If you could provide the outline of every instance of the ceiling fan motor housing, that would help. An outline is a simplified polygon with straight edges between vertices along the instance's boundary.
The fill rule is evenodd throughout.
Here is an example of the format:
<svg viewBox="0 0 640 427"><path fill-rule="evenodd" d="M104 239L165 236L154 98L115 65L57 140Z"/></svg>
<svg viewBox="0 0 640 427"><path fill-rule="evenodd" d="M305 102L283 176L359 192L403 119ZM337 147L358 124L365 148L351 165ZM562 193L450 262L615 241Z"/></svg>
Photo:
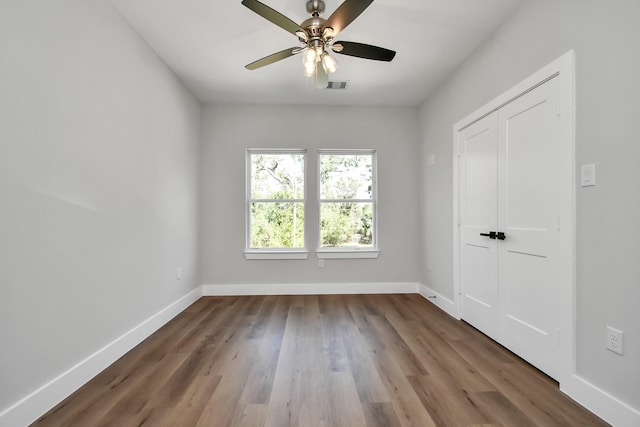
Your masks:
<svg viewBox="0 0 640 427"><path fill-rule="evenodd" d="M308 39L306 40L301 40L309 47L315 47L322 46L323 49L325 44L330 43L332 37L323 30L326 19L319 17L325 10L325 5L323 0L309 0L306 4L307 12L312 16L299 25L307 31Z"/></svg>
<svg viewBox="0 0 640 427"><path fill-rule="evenodd" d="M303 22L300 26L306 30L308 34L310 39L318 38L319 40L322 36L322 32L321 28L325 21L325 19L318 17L311 17Z"/></svg>

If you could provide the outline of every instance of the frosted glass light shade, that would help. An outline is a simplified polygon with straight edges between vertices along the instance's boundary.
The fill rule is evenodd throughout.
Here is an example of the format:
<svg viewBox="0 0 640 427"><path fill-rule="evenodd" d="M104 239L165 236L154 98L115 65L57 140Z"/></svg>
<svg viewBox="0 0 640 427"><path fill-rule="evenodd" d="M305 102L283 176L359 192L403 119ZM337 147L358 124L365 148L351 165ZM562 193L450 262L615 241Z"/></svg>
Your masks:
<svg viewBox="0 0 640 427"><path fill-rule="evenodd" d="M303 52L302 57L302 64L306 67L304 68L314 67L318 59L317 53L315 49L311 48L309 48Z"/></svg>
<svg viewBox="0 0 640 427"><path fill-rule="evenodd" d="M334 73L338 68L338 64L336 60L331 56L325 53L322 57L322 64L325 71L328 74Z"/></svg>
<svg viewBox="0 0 640 427"><path fill-rule="evenodd" d="M315 75L316 67L314 63L314 65L310 65L304 64L303 69L304 67L304 71L303 72L306 77L312 77Z"/></svg>

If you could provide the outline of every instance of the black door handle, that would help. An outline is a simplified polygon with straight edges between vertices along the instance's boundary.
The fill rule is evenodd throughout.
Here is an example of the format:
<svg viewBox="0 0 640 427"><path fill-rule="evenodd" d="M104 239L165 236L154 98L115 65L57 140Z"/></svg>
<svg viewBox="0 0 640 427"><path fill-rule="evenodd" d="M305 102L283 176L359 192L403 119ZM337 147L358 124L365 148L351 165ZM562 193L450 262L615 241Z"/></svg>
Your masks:
<svg viewBox="0 0 640 427"><path fill-rule="evenodd" d="M506 238L506 236L504 232L499 232L491 231L488 233L480 233L480 236L490 237L488 238L492 239L505 240Z"/></svg>
<svg viewBox="0 0 640 427"><path fill-rule="evenodd" d="M492 239L496 239L496 233L495 231L491 231L488 233L480 233L480 236L490 237L488 238Z"/></svg>

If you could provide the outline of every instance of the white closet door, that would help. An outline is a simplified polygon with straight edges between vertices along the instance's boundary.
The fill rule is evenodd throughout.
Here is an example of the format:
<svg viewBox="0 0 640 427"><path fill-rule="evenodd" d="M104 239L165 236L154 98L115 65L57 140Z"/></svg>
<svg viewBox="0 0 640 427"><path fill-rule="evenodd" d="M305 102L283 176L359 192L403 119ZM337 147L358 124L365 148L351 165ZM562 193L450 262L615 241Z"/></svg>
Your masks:
<svg viewBox="0 0 640 427"><path fill-rule="evenodd" d="M560 347L561 301L566 301L571 279L571 227L562 227L572 213L572 173L570 145L562 140L558 102L559 79L552 79L529 91L487 116L458 132L457 138L459 161L459 276L462 318L554 378L560 378L562 360Z"/></svg>
<svg viewBox="0 0 640 427"><path fill-rule="evenodd" d="M462 300L462 318L486 334L497 339L500 333L500 318L497 273L497 240L481 235L497 230L497 113L493 113L469 126L458 133L458 151L460 158L460 188L459 192L460 222L460 288Z"/></svg>
<svg viewBox="0 0 640 427"><path fill-rule="evenodd" d="M561 223L571 211L567 211L566 186L567 178L566 145L560 141L559 122L558 87L557 79L552 79L501 108L498 113L498 231L505 233L505 240L500 240L497 247L499 295L503 330L502 343L517 354L556 379L559 372L559 334L561 289L566 287L566 250L563 246Z"/></svg>

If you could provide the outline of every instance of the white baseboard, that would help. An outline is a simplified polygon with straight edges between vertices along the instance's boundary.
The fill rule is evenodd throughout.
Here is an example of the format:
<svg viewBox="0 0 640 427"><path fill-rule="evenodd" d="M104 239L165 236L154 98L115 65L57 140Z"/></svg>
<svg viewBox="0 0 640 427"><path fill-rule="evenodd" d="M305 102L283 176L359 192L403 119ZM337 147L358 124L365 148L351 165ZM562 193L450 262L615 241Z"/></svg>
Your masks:
<svg viewBox="0 0 640 427"><path fill-rule="evenodd" d="M620 427L633 427L640 426L640 411L621 401L578 375L572 375L569 380L560 384L560 390L577 402L613 426Z"/></svg>
<svg viewBox="0 0 640 427"><path fill-rule="evenodd" d="M28 425L44 414L118 359L177 315L202 296L202 288L198 287L152 316L52 380L0 413L0 427L12 427Z"/></svg>
<svg viewBox="0 0 640 427"><path fill-rule="evenodd" d="M434 291L427 286L423 284L419 284L418 289L418 293L430 302L437 306L454 318L460 320L460 316L455 302L449 299Z"/></svg>
<svg viewBox="0 0 640 427"><path fill-rule="evenodd" d="M255 295L309 295L332 294L366 294L417 293L419 283L407 282L402 282L398 283L312 283L290 284L235 284L231 285L217 284L214 285L208 284L203 285L203 296L232 296Z"/></svg>

